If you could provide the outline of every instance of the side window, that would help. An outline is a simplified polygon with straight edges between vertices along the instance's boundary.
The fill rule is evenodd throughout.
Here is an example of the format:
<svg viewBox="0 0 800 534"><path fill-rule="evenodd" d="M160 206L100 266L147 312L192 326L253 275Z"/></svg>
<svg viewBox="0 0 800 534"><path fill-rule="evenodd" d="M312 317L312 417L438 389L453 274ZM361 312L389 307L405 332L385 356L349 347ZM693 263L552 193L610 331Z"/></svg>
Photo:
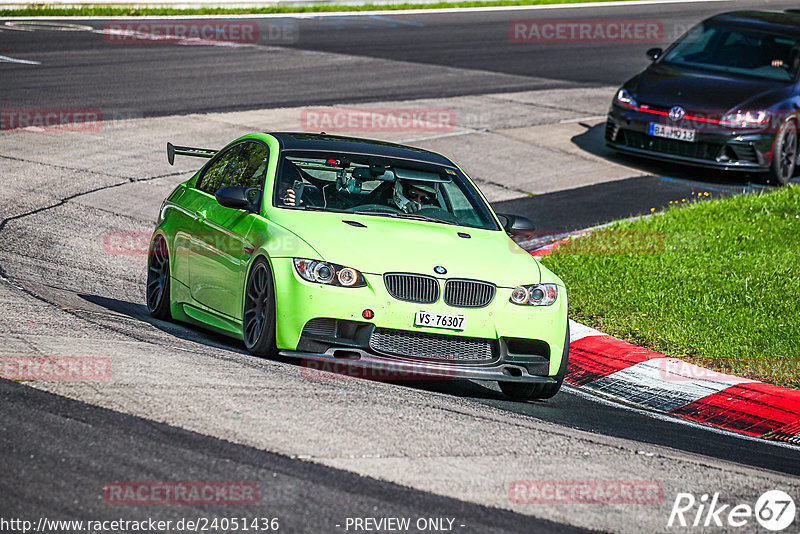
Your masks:
<svg viewBox="0 0 800 534"><path fill-rule="evenodd" d="M230 149L211 164L203 174L197 187L201 190L214 195L218 189L227 185L233 185L227 182L226 178L229 172L229 168L231 163L236 160L242 149L242 145L237 145Z"/></svg>
<svg viewBox="0 0 800 534"><path fill-rule="evenodd" d="M263 189L265 175L268 163L269 155L269 149L261 143L249 142L243 144L240 152L237 157L233 160L227 170L227 176L226 185L234 185L243 186L249 188L256 188Z"/></svg>

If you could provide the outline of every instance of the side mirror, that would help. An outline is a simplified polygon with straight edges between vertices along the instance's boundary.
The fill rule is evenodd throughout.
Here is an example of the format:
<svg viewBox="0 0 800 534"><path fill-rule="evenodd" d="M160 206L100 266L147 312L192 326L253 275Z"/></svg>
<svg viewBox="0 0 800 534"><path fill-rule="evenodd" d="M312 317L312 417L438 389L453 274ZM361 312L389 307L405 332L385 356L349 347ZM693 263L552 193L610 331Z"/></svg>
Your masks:
<svg viewBox="0 0 800 534"><path fill-rule="evenodd" d="M532 236L536 229L535 224L528 218L521 216L506 214L497 214L503 224L503 227L506 232L513 237L518 237L527 238Z"/></svg>
<svg viewBox="0 0 800 534"><path fill-rule="evenodd" d="M656 60L662 55L663 51L661 48L651 48L653 49L649 49L646 53L647 57L652 61Z"/></svg>
<svg viewBox="0 0 800 534"><path fill-rule="evenodd" d="M215 196L218 203L225 207L236 209L245 209L252 210L255 204L250 200L251 196L250 192L255 188L248 188L241 186L229 186L221 188L217 191Z"/></svg>

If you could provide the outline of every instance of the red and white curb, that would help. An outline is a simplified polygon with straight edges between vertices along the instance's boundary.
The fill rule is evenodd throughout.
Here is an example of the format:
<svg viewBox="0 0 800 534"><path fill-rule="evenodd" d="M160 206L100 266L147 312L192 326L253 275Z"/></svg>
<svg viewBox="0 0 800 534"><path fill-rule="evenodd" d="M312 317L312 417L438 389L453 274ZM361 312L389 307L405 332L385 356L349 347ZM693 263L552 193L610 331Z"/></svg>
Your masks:
<svg viewBox="0 0 800 534"><path fill-rule="evenodd" d="M565 382L579 388L602 394L641 407L692 421L711 425L749 436L800 445L800 391L717 372L631 344L570 320L571 341L568 371Z"/></svg>

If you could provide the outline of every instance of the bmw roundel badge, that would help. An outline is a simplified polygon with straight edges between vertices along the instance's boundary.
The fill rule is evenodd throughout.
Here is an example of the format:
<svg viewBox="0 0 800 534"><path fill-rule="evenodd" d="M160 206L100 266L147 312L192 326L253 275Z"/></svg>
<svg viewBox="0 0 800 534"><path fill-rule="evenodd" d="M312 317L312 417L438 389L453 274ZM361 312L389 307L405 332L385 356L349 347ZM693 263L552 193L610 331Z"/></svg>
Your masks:
<svg viewBox="0 0 800 534"><path fill-rule="evenodd" d="M441 266L435 266L433 270L434 270L435 273L442 275L447 273L447 271L445 267Z"/></svg>

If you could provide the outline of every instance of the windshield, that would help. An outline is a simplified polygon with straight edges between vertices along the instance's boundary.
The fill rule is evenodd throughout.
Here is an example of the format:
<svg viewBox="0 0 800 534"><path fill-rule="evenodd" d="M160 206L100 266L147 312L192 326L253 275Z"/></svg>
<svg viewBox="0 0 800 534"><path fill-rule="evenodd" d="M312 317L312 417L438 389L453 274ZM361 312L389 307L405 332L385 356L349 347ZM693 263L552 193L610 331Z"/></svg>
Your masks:
<svg viewBox="0 0 800 534"><path fill-rule="evenodd" d="M390 160L364 155L299 152L284 154L281 159L272 202L275 206L295 209L364 214L368 215L425 220L438 223L493 230L499 229L487 206L477 191L458 169L401 160Z"/></svg>
<svg viewBox="0 0 800 534"><path fill-rule="evenodd" d="M794 81L800 61L800 45L796 38L776 35L771 35L766 33L721 25L700 24L689 32L668 51L662 59L662 63L690 66L783 81Z"/></svg>

